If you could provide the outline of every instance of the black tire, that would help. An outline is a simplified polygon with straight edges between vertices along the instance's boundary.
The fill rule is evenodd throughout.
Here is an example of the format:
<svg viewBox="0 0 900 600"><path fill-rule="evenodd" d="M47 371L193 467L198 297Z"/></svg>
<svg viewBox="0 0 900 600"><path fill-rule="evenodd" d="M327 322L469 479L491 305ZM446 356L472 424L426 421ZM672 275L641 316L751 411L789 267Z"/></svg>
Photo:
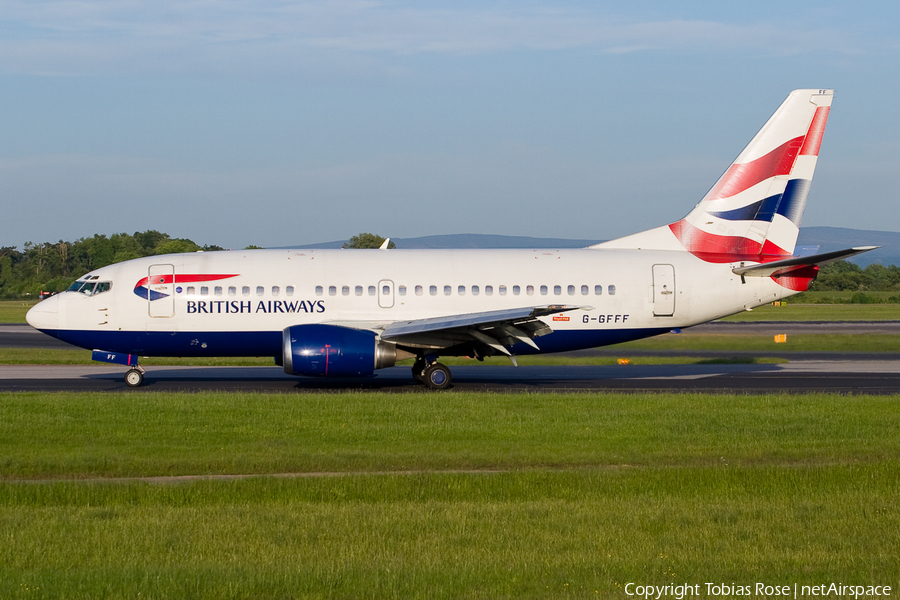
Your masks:
<svg viewBox="0 0 900 600"><path fill-rule="evenodd" d="M426 368L423 375L424 383L429 389L438 390L446 389L451 386L452 376L449 368L442 364L435 362Z"/></svg>
<svg viewBox="0 0 900 600"><path fill-rule="evenodd" d="M143 374L140 370L136 369L131 369L127 371L124 377L126 385L130 387L137 387L141 385L143 381Z"/></svg>

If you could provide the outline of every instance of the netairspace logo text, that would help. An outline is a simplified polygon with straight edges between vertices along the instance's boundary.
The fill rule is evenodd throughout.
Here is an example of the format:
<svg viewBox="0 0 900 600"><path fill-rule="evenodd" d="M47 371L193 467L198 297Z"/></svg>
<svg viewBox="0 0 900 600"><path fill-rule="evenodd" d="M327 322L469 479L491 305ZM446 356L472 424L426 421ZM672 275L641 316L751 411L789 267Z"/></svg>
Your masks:
<svg viewBox="0 0 900 600"><path fill-rule="evenodd" d="M827 596L831 597L864 598L891 596L892 588L888 586L876 585L846 585L842 583L833 583L814 585L801 585L796 583L788 585L776 585L764 583L756 583L752 585L745 585L717 583L667 585L663 586L645 585L630 582L625 585L625 595L647 599L660 600L664 598L673 598L677 600L693 597L770 597L787 598L818 597Z"/></svg>

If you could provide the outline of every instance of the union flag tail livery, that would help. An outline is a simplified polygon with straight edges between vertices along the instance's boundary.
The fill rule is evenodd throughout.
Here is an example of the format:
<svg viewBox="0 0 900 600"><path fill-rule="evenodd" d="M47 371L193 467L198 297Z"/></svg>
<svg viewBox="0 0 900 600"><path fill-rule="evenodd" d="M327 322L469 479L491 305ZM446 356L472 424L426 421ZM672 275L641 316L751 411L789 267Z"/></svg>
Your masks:
<svg viewBox="0 0 900 600"><path fill-rule="evenodd" d="M126 385L139 386L145 377L137 356L213 357L226 356L269 356L290 375L324 377L368 377L404 358L413 358L412 377L433 390L451 386L451 371L437 360L440 356L507 357L515 365L517 355L570 351L640 339L703 323L791 296L806 289L823 264L872 249L863 247L804 257L792 256L832 99L832 90L799 90L792 93L695 208L679 222L583 249L497 250L375 250L254 250L150 256L103 267L82 276L66 291L38 303L27 314L28 323L40 331L93 352L94 360L126 365Z"/></svg>
<svg viewBox="0 0 900 600"><path fill-rule="evenodd" d="M684 218L667 226L601 244L594 247L684 249L705 261L719 263L738 261L764 262L788 257L793 253L833 96L833 90L794 90L695 208Z"/></svg>

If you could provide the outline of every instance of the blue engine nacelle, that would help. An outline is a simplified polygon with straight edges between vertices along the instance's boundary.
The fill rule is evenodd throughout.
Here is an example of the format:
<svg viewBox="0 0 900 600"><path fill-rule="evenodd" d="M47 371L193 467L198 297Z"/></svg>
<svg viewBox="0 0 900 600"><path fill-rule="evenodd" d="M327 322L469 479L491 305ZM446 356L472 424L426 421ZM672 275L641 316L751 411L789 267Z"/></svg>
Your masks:
<svg viewBox="0 0 900 600"><path fill-rule="evenodd" d="M396 345L379 341L373 332L332 325L308 324L289 327L283 331L283 365L285 373L293 375L338 377L345 376L370 376L375 369L393 366L396 361Z"/></svg>

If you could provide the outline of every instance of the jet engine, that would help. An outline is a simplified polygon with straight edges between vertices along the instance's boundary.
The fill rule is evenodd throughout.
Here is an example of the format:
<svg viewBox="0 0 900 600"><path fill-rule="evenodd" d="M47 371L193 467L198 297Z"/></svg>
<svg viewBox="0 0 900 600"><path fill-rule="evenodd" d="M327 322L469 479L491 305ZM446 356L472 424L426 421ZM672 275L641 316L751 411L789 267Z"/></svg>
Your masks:
<svg viewBox="0 0 900 600"><path fill-rule="evenodd" d="M376 369L394 366L397 359L397 350L394 344L384 342L378 339L375 333L336 325L308 324L289 327L283 331L283 367L286 374L296 375L329 377L368 376Z"/></svg>

